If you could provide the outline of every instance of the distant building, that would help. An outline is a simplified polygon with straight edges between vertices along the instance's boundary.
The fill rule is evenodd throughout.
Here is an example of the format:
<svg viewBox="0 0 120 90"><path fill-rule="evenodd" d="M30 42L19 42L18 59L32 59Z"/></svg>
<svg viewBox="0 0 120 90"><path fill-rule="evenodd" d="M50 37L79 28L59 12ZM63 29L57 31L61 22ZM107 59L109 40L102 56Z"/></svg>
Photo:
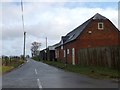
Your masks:
<svg viewBox="0 0 120 90"><path fill-rule="evenodd" d="M57 60L60 60L66 63L74 64L72 65L78 64L78 51L82 48L89 48L96 47L111 46L115 46L120 45L120 33L119 31L111 21L105 17L97 13L98 14L96 14L91 18L85 22L81 25L76 28L72 31L67 34L66 36L62 36L60 43L57 44L56 48L55 53Z"/></svg>
<svg viewBox="0 0 120 90"><path fill-rule="evenodd" d="M47 58L47 54L46 53L47 49L44 49L40 51L39 55L41 60L46 60Z"/></svg>
<svg viewBox="0 0 120 90"><path fill-rule="evenodd" d="M55 52L55 48L57 44L56 45L50 46L47 47L49 48L41 50L40 53L40 57L43 61L44 60L56 61Z"/></svg>

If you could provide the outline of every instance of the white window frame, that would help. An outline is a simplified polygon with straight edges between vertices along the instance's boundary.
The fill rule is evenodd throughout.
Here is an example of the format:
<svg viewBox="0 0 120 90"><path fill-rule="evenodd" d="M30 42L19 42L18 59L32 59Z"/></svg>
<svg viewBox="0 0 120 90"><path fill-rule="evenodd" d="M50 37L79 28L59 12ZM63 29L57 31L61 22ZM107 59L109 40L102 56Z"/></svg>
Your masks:
<svg viewBox="0 0 120 90"><path fill-rule="evenodd" d="M61 44L61 49L63 49L63 39L61 42L62 46Z"/></svg>
<svg viewBox="0 0 120 90"><path fill-rule="evenodd" d="M58 54L56 49L55 52L55 57L58 58Z"/></svg>
<svg viewBox="0 0 120 90"><path fill-rule="evenodd" d="M98 28L99 30L103 30L104 28L104 23L103 22L99 22L98 24ZM101 23L102 27L101 29L100 25Z"/></svg>
<svg viewBox="0 0 120 90"><path fill-rule="evenodd" d="M64 49L64 57L66 57L66 51Z"/></svg>
<svg viewBox="0 0 120 90"><path fill-rule="evenodd" d="M71 53L70 52L69 48L68 50L67 48L67 54Z"/></svg>
<svg viewBox="0 0 120 90"><path fill-rule="evenodd" d="M75 48L72 48L72 64L75 65Z"/></svg>
<svg viewBox="0 0 120 90"><path fill-rule="evenodd" d="M61 49L63 49L63 45L62 44Z"/></svg>

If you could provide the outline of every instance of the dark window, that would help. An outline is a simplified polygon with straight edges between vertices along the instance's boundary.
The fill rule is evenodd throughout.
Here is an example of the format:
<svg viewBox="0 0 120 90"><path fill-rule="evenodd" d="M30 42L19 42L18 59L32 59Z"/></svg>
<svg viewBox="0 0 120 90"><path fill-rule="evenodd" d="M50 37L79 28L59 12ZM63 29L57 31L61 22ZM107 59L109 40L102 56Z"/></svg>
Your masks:
<svg viewBox="0 0 120 90"><path fill-rule="evenodd" d="M101 22L99 22L98 25L98 29L104 29L104 24Z"/></svg>

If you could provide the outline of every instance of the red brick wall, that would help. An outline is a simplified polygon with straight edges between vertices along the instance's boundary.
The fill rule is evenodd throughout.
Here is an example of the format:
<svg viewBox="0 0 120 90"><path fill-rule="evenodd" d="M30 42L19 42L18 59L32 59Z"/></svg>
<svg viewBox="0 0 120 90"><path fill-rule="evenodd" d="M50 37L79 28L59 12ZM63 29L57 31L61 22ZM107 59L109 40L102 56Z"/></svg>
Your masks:
<svg viewBox="0 0 120 90"><path fill-rule="evenodd" d="M104 28L103 30L99 30L98 28L98 24L99 20L93 20L93 22L89 24L89 26L83 31L85 32L82 32L80 36L75 40L66 44L65 46L64 44L64 49L62 50L59 48L60 52L59 54L60 56L59 60L60 59L64 61L67 60L67 63L72 63L72 48L75 48L75 60L76 60L75 62L77 65L78 61L78 55L77 57L78 52L80 49L81 48L86 48L95 47L110 46L114 46L119 44L120 46L120 37L118 40L118 30L113 26L111 22L108 21L110 20L106 20L102 21L104 24ZM64 51L63 50L67 50L66 51L66 53L68 48L71 51L69 52L71 53L67 54L67 58L64 58ZM91 34L87 32L89 31L93 32Z"/></svg>
<svg viewBox="0 0 120 90"><path fill-rule="evenodd" d="M81 37L78 37L76 41L81 44L77 44L77 47L83 48L92 47L107 46L118 45L118 30L116 30L116 28L111 25L111 23L107 20L103 21L104 23L104 29L102 30L98 30L98 22L100 21L94 20L86 29L80 36ZM91 35L90 33L89 35L88 31L92 31Z"/></svg>
<svg viewBox="0 0 120 90"><path fill-rule="evenodd" d="M61 61L62 59L63 61L63 51L60 46L58 49L57 47L57 59Z"/></svg>
<svg viewBox="0 0 120 90"><path fill-rule="evenodd" d="M66 53L67 56L67 63L72 64L72 48L75 48L75 60L76 58L76 53L77 55L76 50L76 42L71 42L73 43L69 43L64 46L64 48L66 51L67 53L67 49L69 49L69 54Z"/></svg>
<svg viewBox="0 0 120 90"><path fill-rule="evenodd" d="M68 44L64 45L63 49L61 49L61 47L56 48L57 50L59 50L59 57L56 59L65 63L66 62L70 64L72 63L72 48L75 48L76 49L76 42L68 43ZM66 51L66 57L64 57L64 50ZM67 49L69 49L69 54L67 54ZM75 56L75 59L77 59L76 56ZM75 55L77 54L75 51ZM75 50L76 51L76 50Z"/></svg>

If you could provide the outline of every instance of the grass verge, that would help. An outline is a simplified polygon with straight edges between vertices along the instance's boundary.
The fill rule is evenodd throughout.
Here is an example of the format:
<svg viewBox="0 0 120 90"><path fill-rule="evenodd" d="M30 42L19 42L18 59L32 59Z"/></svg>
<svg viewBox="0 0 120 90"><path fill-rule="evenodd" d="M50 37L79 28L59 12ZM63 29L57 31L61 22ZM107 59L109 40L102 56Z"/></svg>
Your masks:
<svg viewBox="0 0 120 90"><path fill-rule="evenodd" d="M2 74L4 74L11 71L19 66L25 62L24 60L15 61L15 60L10 63L12 64L10 64L6 66L7 65L2 65L0 68L0 70L2 70ZM2 68L3 69L1 69L1 68Z"/></svg>
<svg viewBox="0 0 120 90"><path fill-rule="evenodd" d="M114 78L115 79L120 78L120 71L119 71L115 69L100 67L91 66L87 66L73 65L69 64L65 65L65 64L60 62L46 61L41 61L44 63L57 67L65 70L66 71L74 72L80 74L86 75L94 78L103 79L110 79Z"/></svg>
<svg viewBox="0 0 120 90"><path fill-rule="evenodd" d="M12 70L13 69L15 68L12 66L2 66L2 72L3 74Z"/></svg>

